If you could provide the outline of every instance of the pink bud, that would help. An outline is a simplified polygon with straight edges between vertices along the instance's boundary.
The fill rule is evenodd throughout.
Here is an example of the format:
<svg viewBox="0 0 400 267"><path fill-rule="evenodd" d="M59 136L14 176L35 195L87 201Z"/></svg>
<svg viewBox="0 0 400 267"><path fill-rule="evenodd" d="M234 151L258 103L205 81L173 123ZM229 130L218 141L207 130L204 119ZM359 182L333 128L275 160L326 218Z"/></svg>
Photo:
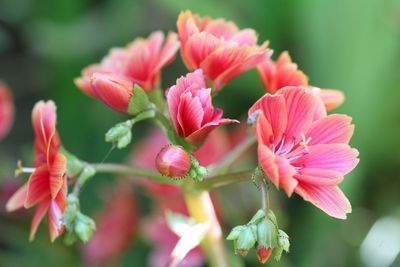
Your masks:
<svg viewBox="0 0 400 267"><path fill-rule="evenodd" d="M265 263L267 262L272 252L272 250L271 248L267 248L263 246L259 246L257 252L257 256L259 261L264 264Z"/></svg>
<svg viewBox="0 0 400 267"><path fill-rule="evenodd" d="M155 161L157 170L163 175L168 176L175 178L179 178L186 175L190 169L192 163L190 158L187 152L178 146L172 145L168 145L161 149L157 156Z"/></svg>

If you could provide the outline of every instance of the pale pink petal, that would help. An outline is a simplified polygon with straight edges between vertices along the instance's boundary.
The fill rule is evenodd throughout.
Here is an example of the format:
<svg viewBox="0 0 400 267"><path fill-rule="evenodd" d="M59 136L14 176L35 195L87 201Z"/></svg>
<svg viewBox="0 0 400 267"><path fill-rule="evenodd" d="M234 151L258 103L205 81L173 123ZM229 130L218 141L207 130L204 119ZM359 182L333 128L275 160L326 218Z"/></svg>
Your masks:
<svg viewBox="0 0 400 267"><path fill-rule="evenodd" d="M122 76L116 74L106 73L94 73L91 79L91 83L99 99L101 100L111 108L120 112L126 113L129 105L129 102L133 93L133 86L132 82L128 79Z"/></svg>
<svg viewBox="0 0 400 267"><path fill-rule="evenodd" d="M257 40L258 38L256 32L252 29L245 29L236 33L230 40L230 41L237 42L240 46L247 45L252 46L257 44Z"/></svg>
<svg viewBox="0 0 400 267"><path fill-rule="evenodd" d="M298 183L298 182L294 177L294 176L296 172L292 165L290 163L286 158L278 156L276 156L275 159L275 163L279 171L279 176L280 188L281 186L289 197L291 196Z"/></svg>
<svg viewBox="0 0 400 267"><path fill-rule="evenodd" d="M52 164L50 167L49 172L50 172L49 183L50 188L51 198L55 198L62 187L64 182L64 177L66 170L67 160L66 158L63 154L57 153Z"/></svg>
<svg viewBox="0 0 400 267"><path fill-rule="evenodd" d="M345 115L333 114L318 120L313 123L309 131L306 136L311 138L309 145L319 144L340 143L344 143L348 144L354 131L354 127L351 123L352 118Z"/></svg>
<svg viewBox="0 0 400 267"><path fill-rule="evenodd" d="M35 148L37 153L47 154L48 144L50 140L50 137L54 135L57 117L56 112L56 107L53 101L49 101L45 102L40 100L34 107L32 113L32 120L35 136Z"/></svg>
<svg viewBox="0 0 400 267"><path fill-rule="evenodd" d="M179 37L181 44L181 49L184 50L186 46L186 43L190 36L191 36L195 33L199 33L199 29L197 26L195 22L195 18L194 17L190 11L184 11L179 14L179 16L177 22L177 26ZM192 68L196 68L193 65Z"/></svg>
<svg viewBox="0 0 400 267"><path fill-rule="evenodd" d="M108 72L102 66L95 64L87 67L82 70L82 76L74 79L74 82L77 87L86 94L94 98L97 98L97 96L91 85L90 80L91 75L95 72Z"/></svg>
<svg viewBox="0 0 400 267"><path fill-rule="evenodd" d="M268 57L267 57L257 66L257 70L260 78L266 90L270 93L274 93L280 88L277 88L276 83L277 78L276 75L276 66L274 62Z"/></svg>
<svg viewBox="0 0 400 267"><path fill-rule="evenodd" d="M63 233L62 215L63 215L61 210L60 208L54 200L50 200L50 203L48 211L48 224L51 242L52 242L59 236Z"/></svg>
<svg viewBox="0 0 400 267"><path fill-rule="evenodd" d="M35 172L31 175L28 182L28 186L26 198L24 205L25 208L29 208L33 206L37 203L41 201L50 194L49 185L49 174L48 170L46 166L43 166L36 168Z"/></svg>
<svg viewBox="0 0 400 267"><path fill-rule="evenodd" d="M327 169L309 168L302 168L295 176L295 178L300 181L299 182L303 184L304 183L316 185L337 185L342 181L344 177L343 176L340 172L332 170Z"/></svg>
<svg viewBox="0 0 400 267"><path fill-rule="evenodd" d="M308 146L308 153L292 162L292 165L298 167L311 168L315 168L331 170L339 172L343 175L347 174L355 168L359 161L358 156L358 151L346 144L323 144L319 145Z"/></svg>
<svg viewBox="0 0 400 267"><path fill-rule="evenodd" d="M177 118L181 129L182 129L182 133L180 133L183 137L187 137L201 127L201 123L203 119L204 112L201 104L198 97L193 97L191 92L187 92L181 95L178 110L178 114Z"/></svg>
<svg viewBox="0 0 400 267"><path fill-rule="evenodd" d="M291 63L283 66L277 69L276 77L277 75L276 88L278 89L282 88L286 86L307 86L308 84L308 79L306 75L301 71L297 69L297 65L293 63Z"/></svg>
<svg viewBox="0 0 400 267"><path fill-rule="evenodd" d="M239 123L239 121L230 119L226 119L224 118L217 121L212 121L202 126L202 127L185 138L188 141L194 144L198 144L205 139L206 136L213 130L217 127L220 126L227 124L234 123Z"/></svg>
<svg viewBox="0 0 400 267"><path fill-rule="evenodd" d="M11 212L19 209L23 207L24 207L25 200L27 195L28 188L28 184L26 183L17 190L10 198L7 202L6 205L6 210L9 212Z"/></svg>
<svg viewBox="0 0 400 267"><path fill-rule="evenodd" d="M49 206L49 199L46 199L40 203L36 210L32 220L30 231L29 239L31 242L34 238L37 231L39 225L45 215L47 210Z"/></svg>
<svg viewBox="0 0 400 267"><path fill-rule="evenodd" d="M320 94L320 96L327 110L328 111L332 110L338 107L344 102L345 98L344 94L340 91L339 90L327 89L321 89Z"/></svg>
<svg viewBox="0 0 400 267"><path fill-rule="evenodd" d="M305 200L310 202L331 216L340 219L346 219L346 214L352 211L350 203L339 187L335 186L318 186L307 184L300 184L294 191L305 199Z"/></svg>
<svg viewBox="0 0 400 267"><path fill-rule="evenodd" d="M214 19L216 20L211 20L202 30L213 35L218 38L229 40L238 32L238 28L237 27L233 22L224 20L225 19Z"/></svg>

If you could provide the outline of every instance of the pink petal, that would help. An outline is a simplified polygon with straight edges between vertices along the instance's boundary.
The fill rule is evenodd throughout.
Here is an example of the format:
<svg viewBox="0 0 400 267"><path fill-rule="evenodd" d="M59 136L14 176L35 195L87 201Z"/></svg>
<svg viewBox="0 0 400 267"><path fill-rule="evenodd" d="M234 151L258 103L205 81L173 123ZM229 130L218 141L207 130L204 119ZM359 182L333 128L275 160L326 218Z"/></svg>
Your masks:
<svg viewBox="0 0 400 267"><path fill-rule="evenodd" d="M170 116L178 133L181 131L180 126L178 122L178 111L181 95L186 91L190 89L194 90L195 89L200 89L206 87L205 83L205 79L201 69L200 69L181 77L176 81L176 85L171 87L167 92L166 95Z"/></svg>
<svg viewBox="0 0 400 267"><path fill-rule="evenodd" d="M165 43L161 50L156 67L154 68L158 70L159 70L164 66L168 64L174 60L176 53L179 48L179 43L177 38L178 38L176 33L170 32L167 36Z"/></svg>
<svg viewBox="0 0 400 267"><path fill-rule="evenodd" d="M327 169L309 168L302 168L295 176L295 178L300 181L299 182L303 184L324 185L337 185L344 179L343 175L339 172L332 170Z"/></svg>
<svg viewBox="0 0 400 267"><path fill-rule="evenodd" d="M254 67L263 61L268 56L267 52L267 44L260 48L253 46L249 46L247 45L240 47L235 43L227 43L217 49L202 61L200 66L204 71L206 76L213 80L215 88L217 91L223 87L228 81L240 74Z"/></svg>
<svg viewBox="0 0 400 267"><path fill-rule="evenodd" d="M352 148L346 144L324 144L320 145L316 145L310 146L307 154L291 163L297 167L311 168L315 168L331 170L339 172L343 175L347 174L355 168L359 161L357 157L359 153L356 149Z"/></svg>
<svg viewBox="0 0 400 267"><path fill-rule="evenodd" d="M110 107L117 111L121 112L126 113L128 108L130 99L133 93L133 85L131 81L124 77L116 74L106 73L95 73L92 75L91 82L93 87L99 99L101 100Z"/></svg>
<svg viewBox="0 0 400 267"><path fill-rule="evenodd" d="M182 54L184 55L186 54L185 49L187 40L194 34L199 32L199 29L197 25L196 26L195 18L190 11L184 11L179 14L179 16L177 22L177 26L179 37L181 44ZM188 65L188 68L196 68L193 66L189 67Z"/></svg>
<svg viewBox="0 0 400 267"><path fill-rule="evenodd" d="M37 208L33 217L30 232L29 239L31 242L34 238L39 225L43 218L49 206L49 199L45 199L47 200L42 201Z"/></svg>
<svg viewBox="0 0 400 267"><path fill-rule="evenodd" d="M50 200L50 204L48 212L48 224L51 242L52 242L59 236L63 233L62 216L63 215L61 210L57 204L54 200Z"/></svg>
<svg viewBox="0 0 400 267"><path fill-rule="evenodd" d="M220 126L227 124L234 123L239 123L239 121L230 119L224 119L226 118L216 121L212 121L202 126L202 127L185 138L188 142L195 144L199 144L200 143L206 138L209 133L217 127Z"/></svg>
<svg viewBox="0 0 400 267"><path fill-rule="evenodd" d="M208 77L207 69L201 65L204 60L217 49L223 46L224 41L221 40L210 34L205 32L200 33L196 33L191 36L188 40L185 46L185 52L184 56L185 62L188 68L192 69L201 67L205 72Z"/></svg>
<svg viewBox="0 0 400 267"><path fill-rule="evenodd" d="M6 205L6 210L9 212L11 212L19 209L23 207L24 207L25 200L27 195L28 188L28 184L26 183L17 190L10 198L7 202Z"/></svg>
<svg viewBox="0 0 400 267"><path fill-rule="evenodd" d="M37 168L36 168L35 172L31 175L28 182L28 186L26 198L24 205L24 207L28 209L29 208L33 206L37 203L41 201L50 194L49 187L49 174L48 170L46 166L41 166Z"/></svg>
<svg viewBox="0 0 400 267"><path fill-rule="evenodd" d="M217 19L213 20L210 20L203 30L204 31L211 34L216 37L222 39L229 40L238 32L238 28L237 27L233 22L224 20L225 19Z"/></svg>
<svg viewBox="0 0 400 267"><path fill-rule="evenodd" d="M274 140L275 146L281 141L282 137L286 130L288 121L288 115L285 103L285 98L281 95L274 95L266 94L263 98L262 96L261 105L262 111L264 115L268 121L271 126L272 131L274 134Z"/></svg>
<svg viewBox="0 0 400 267"><path fill-rule="evenodd" d="M276 85L277 89L284 88L282 87L289 86L307 86L308 84L308 79L306 75L301 71L297 69L297 65L293 63L282 66L278 69L276 74L277 78L277 83Z"/></svg>
<svg viewBox="0 0 400 267"><path fill-rule="evenodd" d="M286 136L287 139L291 139L298 140L294 142L296 143L300 139L301 133L307 133L312 123L314 116L315 110L317 103L317 98L313 95L307 92L304 88L300 87L285 87L277 92L278 94L282 94L285 98L288 117Z"/></svg>
<svg viewBox="0 0 400 267"><path fill-rule="evenodd" d="M64 182L64 177L66 170L66 168L67 160L63 154L57 153L55 157L53 162L50 168L50 175L49 184L50 188L51 198L54 199L62 187Z"/></svg>
<svg viewBox="0 0 400 267"><path fill-rule="evenodd" d="M257 70L260 78L264 86L267 90L268 92L272 94L276 92L279 88L277 88L276 83L277 78L276 75L276 66L274 62L268 57L267 57L257 66Z"/></svg>
<svg viewBox="0 0 400 267"><path fill-rule="evenodd" d="M193 133L201 127L201 123L203 119L204 112L201 104L198 97L193 97L191 92L187 92L181 95L180 101L178 109L178 117L177 117L180 127L182 130L182 137L186 137Z"/></svg>
<svg viewBox="0 0 400 267"><path fill-rule="evenodd" d="M307 184L300 184L294 191L305 199L305 200L310 202L331 216L340 219L346 219L346 214L352 211L350 203L339 187L335 186L318 186Z"/></svg>
<svg viewBox="0 0 400 267"><path fill-rule="evenodd" d="M32 121L35 134L35 148L37 153L47 154L48 145L50 141L50 137L54 135L57 117L56 112L56 107L53 101L49 101L45 102L40 100L34 107L32 113Z"/></svg>
<svg viewBox="0 0 400 267"><path fill-rule="evenodd" d="M74 79L74 82L77 87L86 94L94 98L97 98L97 96L91 85L90 80L91 75L95 72L104 72L106 71L102 66L95 64L87 67L82 70L82 76L78 78Z"/></svg>
<svg viewBox="0 0 400 267"><path fill-rule="evenodd" d="M264 113L260 114L257 120L256 126L257 138L258 143L260 143L268 146L270 148L273 143L273 132L272 127L268 120L266 119Z"/></svg>
<svg viewBox="0 0 400 267"><path fill-rule="evenodd" d="M258 159L261 166L268 177L274 184L277 188L282 187L285 191L288 196L291 196L298 183L293 177L295 173L295 170L285 158L275 155L268 147L264 145L259 143L258 148Z"/></svg>
<svg viewBox="0 0 400 267"><path fill-rule="evenodd" d="M345 98L344 94L340 91L339 90L327 89L321 89L320 94L320 96L327 110L328 111L332 110L336 108L342 104L344 102Z"/></svg>
<svg viewBox="0 0 400 267"><path fill-rule="evenodd" d="M320 144L339 143L344 143L348 144L354 131L354 127L351 123L352 118L345 115L333 114L318 120L313 123L308 133L307 132L307 137L311 137L310 145Z"/></svg>
<svg viewBox="0 0 400 267"><path fill-rule="evenodd" d="M13 122L14 120L14 106L11 92L7 85L1 81L0 82L0 140L6 136L10 130Z"/></svg>

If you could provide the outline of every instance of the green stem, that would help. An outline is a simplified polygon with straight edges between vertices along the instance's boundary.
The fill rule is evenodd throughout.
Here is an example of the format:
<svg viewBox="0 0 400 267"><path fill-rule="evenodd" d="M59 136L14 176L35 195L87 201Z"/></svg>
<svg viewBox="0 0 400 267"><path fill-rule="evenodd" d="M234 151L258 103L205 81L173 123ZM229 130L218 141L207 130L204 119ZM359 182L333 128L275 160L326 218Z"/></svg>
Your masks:
<svg viewBox="0 0 400 267"><path fill-rule="evenodd" d="M157 183L164 184L169 184L178 185L180 182L161 175L157 172L147 169L137 168L128 166L121 164L104 163L101 163L97 164L91 164L91 165L96 171L96 173L108 173L113 174L132 175L146 177L153 181Z"/></svg>
<svg viewBox="0 0 400 267"><path fill-rule="evenodd" d="M264 177L259 177L261 195L261 199L262 209L266 211L267 213L269 210L269 193L268 195L269 186L267 182L265 181Z"/></svg>
<svg viewBox="0 0 400 267"><path fill-rule="evenodd" d="M207 258L210 267L229 267L230 265L227 256L222 238L222 231L218 220L215 211L212 201L208 192L184 192L184 197L190 214L197 222L202 223L207 223L210 227L203 239L201 243L201 246Z"/></svg>
<svg viewBox="0 0 400 267"><path fill-rule="evenodd" d="M211 167L210 170L210 174L221 174L227 171L228 168L234 163L252 146L256 143L256 136L252 134L241 143L234 148L224 159L224 160L219 163L216 165Z"/></svg>
<svg viewBox="0 0 400 267"><path fill-rule="evenodd" d="M203 191L213 189L227 185L240 182L249 181L250 178L253 172L253 170L249 170L247 171L243 171L239 172L213 176L206 178L200 183L194 184L191 189L195 190L196 191Z"/></svg>

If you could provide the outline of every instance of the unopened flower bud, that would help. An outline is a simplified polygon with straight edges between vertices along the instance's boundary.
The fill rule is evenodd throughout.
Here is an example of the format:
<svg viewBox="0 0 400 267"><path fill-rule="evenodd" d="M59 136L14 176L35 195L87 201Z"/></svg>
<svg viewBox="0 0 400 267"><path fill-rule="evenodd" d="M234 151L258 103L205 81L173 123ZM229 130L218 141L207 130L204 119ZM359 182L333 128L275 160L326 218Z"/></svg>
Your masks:
<svg viewBox="0 0 400 267"><path fill-rule="evenodd" d="M253 228L256 226L252 225L251 225L242 230L238 237L236 241L236 248L238 253L242 256L246 256L249 250L253 248L256 242L256 236L255 232Z"/></svg>
<svg viewBox="0 0 400 267"><path fill-rule="evenodd" d="M259 261L264 264L265 263L267 262L272 252L272 250L271 248L267 248L263 246L258 246L257 255Z"/></svg>
<svg viewBox="0 0 400 267"><path fill-rule="evenodd" d="M190 157L186 151L180 147L174 145L170 145L161 149L157 156L155 160L157 170L163 175L168 176L175 178L180 178L185 176L189 171L191 167L192 163Z"/></svg>

